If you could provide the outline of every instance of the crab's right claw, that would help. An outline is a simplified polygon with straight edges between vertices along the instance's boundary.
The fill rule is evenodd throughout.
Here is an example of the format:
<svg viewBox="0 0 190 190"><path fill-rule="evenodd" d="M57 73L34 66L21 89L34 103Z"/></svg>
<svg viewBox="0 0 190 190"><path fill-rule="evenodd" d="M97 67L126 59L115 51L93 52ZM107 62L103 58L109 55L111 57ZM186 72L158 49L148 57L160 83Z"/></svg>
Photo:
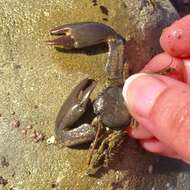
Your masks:
<svg viewBox="0 0 190 190"><path fill-rule="evenodd" d="M73 126L80 118L84 113L86 110L87 105L90 100L90 96L96 85L96 81L89 79L84 79L74 88L70 95L64 103L61 109L58 114L56 121L55 131L56 137L59 140L66 146L71 146L91 141L94 139L96 133L95 130L90 124L86 123L83 124L74 128L73 127Z"/></svg>
<svg viewBox="0 0 190 190"><path fill-rule="evenodd" d="M94 80L88 79L84 79L75 87L67 99L62 106L59 112L57 117L56 122L55 132L58 137L59 135L65 131L70 130L73 126L80 118L84 113L86 110L87 105L90 99L90 96L96 85L96 83Z"/></svg>
<svg viewBox="0 0 190 190"><path fill-rule="evenodd" d="M51 45L60 45L64 47L62 48L69 49L78 48L82 48L91 46L103 43L107 43L110 38L121 38L112 28L108 26L101 23L91 22L80 22L82 23L68 24L61 26L59 26L55 28L50 31L51 35L56 35L61 37L58 38L47 42Z"/></svg>

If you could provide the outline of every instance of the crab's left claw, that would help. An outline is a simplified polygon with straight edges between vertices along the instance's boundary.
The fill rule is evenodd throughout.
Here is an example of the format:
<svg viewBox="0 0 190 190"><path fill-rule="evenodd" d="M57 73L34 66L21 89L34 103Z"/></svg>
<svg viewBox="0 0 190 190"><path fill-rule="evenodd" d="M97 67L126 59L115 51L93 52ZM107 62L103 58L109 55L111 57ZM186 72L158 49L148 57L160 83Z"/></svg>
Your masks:
<svg viewBox="0 0 190 190"><path fill-rule="evenodd" d="M108 74L108 78L113 81L118 82L118 81L123 83L124 80L123 75L123 71L124 59L123 57L125 40L115 31L110 27L104 24L95 22L79 22L81 23L68 24L60 26L57 27L51 30L51 35L61 36L58 38L47 42L49 43L47 44L59 46L61 45L64 49L75 49L87 47L103 43L107 43L109 48L108 61L106 66L106 70Z"/></svg>
<svg viewBox="0 0 190 190"><path fill-rule="evenodd" d="M112 28L104 24L95 22L81 22L79 23L62 25L55 28L50 31L51 35L56 35L61 37L58 38L47 42L51 45L62 45L65 49L82 48L91 46L96 45L102 43L107 43L109 39L116 38L120 37L119 36Z"/></svg>

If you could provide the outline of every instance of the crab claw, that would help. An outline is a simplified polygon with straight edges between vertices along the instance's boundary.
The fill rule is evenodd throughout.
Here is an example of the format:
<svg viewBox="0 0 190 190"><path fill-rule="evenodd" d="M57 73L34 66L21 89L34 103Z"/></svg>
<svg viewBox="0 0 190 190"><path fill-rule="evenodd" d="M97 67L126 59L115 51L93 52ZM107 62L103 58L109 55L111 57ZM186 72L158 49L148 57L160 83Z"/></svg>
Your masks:
<svg viewBox="0 0 190 190"><path fill-rule="evenodd" d="M94 128L92 132L92 130L89 124L85 124L76 128L73 129L73 124L78 121L79 118L83 115L86 110L87 105L90 100L90 96L96 85L96 81L89 79L84 79L74 88L70 95L64 103L60 110L56 119L55 133L58 139L61 139L62 142L67 142L66 145L77 144L82 142L89 138L90 134L91 135L90 139L95 133ZM77 141L77 137L80 142L75 142L73 141Z"/></svg>
<svg viewBox="0 0 190 190"><path fill-rule="evenodd" d="M66 49L80 48L87 47L103 43L107 43L109 39L118 38L119 36L112 28L104 24L95 22L80 22L82 23L68 24L60 26L59 26L55 28L50 31L51 35L56 35L61 37L58 38L47 42L51 45L61 45Z"/></svg>

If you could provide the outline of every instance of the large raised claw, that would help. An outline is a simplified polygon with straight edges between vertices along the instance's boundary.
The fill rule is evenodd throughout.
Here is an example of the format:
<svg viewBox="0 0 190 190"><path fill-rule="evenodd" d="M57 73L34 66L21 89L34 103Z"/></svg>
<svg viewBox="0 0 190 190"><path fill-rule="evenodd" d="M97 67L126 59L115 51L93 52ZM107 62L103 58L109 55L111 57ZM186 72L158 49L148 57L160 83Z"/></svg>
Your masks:
<svg viewBox="0 0 190 190"><path fill-rule="evenodd" d="M90 141L94 139L95 135L95 131L90 125L86 123L73 129L73 124L78 121L79 118L83 115L90 100L90 96L96 85L96 81L89 79L84 79L74 88L70 95L64 103L60 110L56 119L55 133L57 138L61 141L64 145L69 146L80 144L84 142Z"/></svg>
<svg viewBox="0 0 190 190"><path fill-rule="evenodd" d="M80 48L91 46L102 43L107 43L109 39L118 38L119 38L119 34L116 33L113 29L108 26L101 23L91 22L79 22L81 23L68 24L60 26L57 27L51 30L51 35L55 35L60 36L60 37L51 41L49 41L49 44L54 45L61 45L65 48L67 49Z"/></svg>
<svg viewBox="0 0 190 190"><path fill-rule="evenodd" d="M103 43L107 43L109 48L108 60L106 66L106 71L108 75L108 78L113 81L119 81L123 82L123 66L124 62L123 58L124 48L124 39L115 31L110 27L104 24L95 22L81 22L79 23L62 25L55 28L51 30L51 34L54 35L61 36L58 38L47 42L51 45L59 45L63 46L63 48L67 49L82 48L91 46Z"/></svg>

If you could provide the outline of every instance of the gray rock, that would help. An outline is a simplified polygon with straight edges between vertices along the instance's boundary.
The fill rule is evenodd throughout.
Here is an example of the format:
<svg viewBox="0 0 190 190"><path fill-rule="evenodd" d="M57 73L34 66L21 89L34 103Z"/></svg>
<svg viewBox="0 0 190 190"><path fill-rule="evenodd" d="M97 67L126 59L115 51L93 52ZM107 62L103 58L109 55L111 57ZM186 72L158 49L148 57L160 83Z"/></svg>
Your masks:
<svg viewBox="0 0 190 190"><path fill-rule="evenodd" d="M132 72L136 72L140 70L154 55L162 51L159 44L159 39L162 31L165 27L169 25L180 17L169 1L142 0L138 1L139 0L131 1L123 0L126 7L127 21L128 19L134 31L131 32L128 46L126 48L126 56L131 68Z"/></svg>

